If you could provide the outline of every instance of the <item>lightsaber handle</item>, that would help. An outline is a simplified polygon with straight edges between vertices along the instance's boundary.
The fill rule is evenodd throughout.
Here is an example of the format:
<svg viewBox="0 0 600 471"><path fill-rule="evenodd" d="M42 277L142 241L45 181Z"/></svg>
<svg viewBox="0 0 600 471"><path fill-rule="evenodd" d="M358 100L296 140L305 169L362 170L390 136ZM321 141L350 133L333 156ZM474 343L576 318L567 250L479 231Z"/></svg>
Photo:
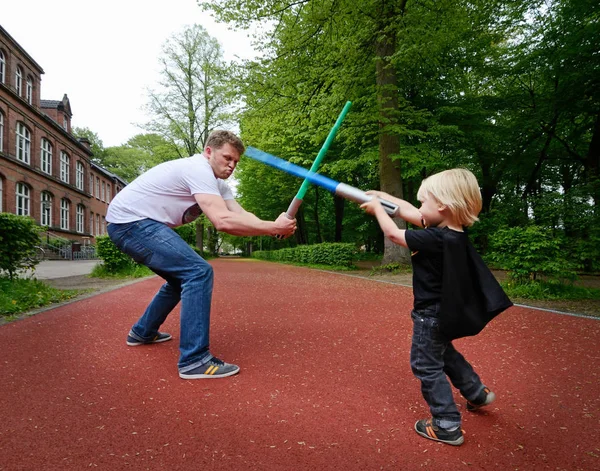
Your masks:
<svg viewBox="0 0 600 471"><path fill-rule="evenodd" d="M363 191L355 187L353 187L344 183L339 183L335 190L335 194L359 204L362 204L371 200L373 196L367 194ZM394 217L397 213L399 206L389 201L378 197L378 199L386 212L390 217Z"/></svg>

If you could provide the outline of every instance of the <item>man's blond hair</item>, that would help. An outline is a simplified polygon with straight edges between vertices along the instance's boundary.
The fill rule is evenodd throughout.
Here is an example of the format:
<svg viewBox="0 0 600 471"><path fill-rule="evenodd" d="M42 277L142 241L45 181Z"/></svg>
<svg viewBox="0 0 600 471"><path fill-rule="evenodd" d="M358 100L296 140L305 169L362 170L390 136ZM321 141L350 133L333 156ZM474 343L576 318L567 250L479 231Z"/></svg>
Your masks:
<svg viewBox="0 0 600 471"><path fill-rule="evenodd" d="M245 147L241 139L237 135L232 132L224 130L216 130L211 133L207 139L204 148L210 147L214 149L218 149L222 148L225 144L229 144L233 147L239 152L240 156L245 153Z"/></svg>
<svg viewBox="0 0 600 471"><path fill-rule="evenodd" d="M476 178L473 173L468 170L458 168L440 172L424 179L420 187L417 196L419 200L427 194L432 197L442 205L446 206L451 213L456 223L466 227L471 226L478 220L478 216L482 208L482 199L480 189Z"/></svg>

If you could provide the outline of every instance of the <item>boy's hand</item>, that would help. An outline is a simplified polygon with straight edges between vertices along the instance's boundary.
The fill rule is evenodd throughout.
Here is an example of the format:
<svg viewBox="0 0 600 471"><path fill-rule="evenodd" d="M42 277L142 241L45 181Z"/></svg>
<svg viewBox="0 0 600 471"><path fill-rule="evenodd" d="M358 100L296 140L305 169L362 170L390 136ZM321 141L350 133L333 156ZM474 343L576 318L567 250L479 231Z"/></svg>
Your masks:
<svg viewBox="0 0 600 471"><path fill-rule="evenodd" d="M360 208L365 210L369 215L375 215L378 208L384 209L378 199L377 194L381 192L373 191L369 191L365 193L373 196L371 200L362 204Z"/></svg>

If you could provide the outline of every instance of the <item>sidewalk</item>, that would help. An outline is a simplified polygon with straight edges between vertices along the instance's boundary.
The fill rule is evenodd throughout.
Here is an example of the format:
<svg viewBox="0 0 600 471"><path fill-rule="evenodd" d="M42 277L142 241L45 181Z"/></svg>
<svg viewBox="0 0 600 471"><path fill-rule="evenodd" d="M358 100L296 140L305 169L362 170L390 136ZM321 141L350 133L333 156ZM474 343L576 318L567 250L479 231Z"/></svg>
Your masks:
<svg viewBox="0 0 600 471"><path fill-rule="evenodd" d="M52 279L90 274L96 265L100 263L100 260L47 260L39 263L35 269L32 276L40 280Z"/></svg>

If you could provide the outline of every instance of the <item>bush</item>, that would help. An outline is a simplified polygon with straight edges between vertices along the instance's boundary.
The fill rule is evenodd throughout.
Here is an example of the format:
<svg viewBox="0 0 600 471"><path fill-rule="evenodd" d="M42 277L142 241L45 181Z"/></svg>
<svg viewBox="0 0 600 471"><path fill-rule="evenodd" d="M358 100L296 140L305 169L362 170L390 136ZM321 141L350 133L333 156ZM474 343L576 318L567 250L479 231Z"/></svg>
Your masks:
<svg viewBox="0 0 600 471"><path fill-rule="evenodd" d="M40 244L40 240L39 235L40 229L32 218L23 216L19 216L7 213L0 213L0 269L8 272L11 281L18 270L26 270L34 268L39 262L36 258L36 246Z"/></svg>
<svg viewBox="0 0 600 471"><path fill-rule="evenodd" d="M537 226L529 226L524 228L510 228L497 230L490 239L491 251L488 258L508 271L508 275L511 281L517 284L525 284L542 278L553 281L576 280L576 265L568 259L568 255L564 249L565 241L560 237L556 237L550 230Z"/></svg>
<svg viewBox="0 0 600 471"><path fill-rule="evenodd" d="M348 243L323 243L308 246L304 245L272 251L257 251L253 252L252 257L264 260L288 262L317 265L339 266L346 267L352 266L353 260L356 256L357 250L354 244Z"/></svg>
<svg viewBox="0 0 600 471"><path fill-rule="evenodd" d="M132 266L136 264L132 258L119 250L107 235L96 236L97 255L102 261L108 273L116 273L130 270Z"/></svg>

